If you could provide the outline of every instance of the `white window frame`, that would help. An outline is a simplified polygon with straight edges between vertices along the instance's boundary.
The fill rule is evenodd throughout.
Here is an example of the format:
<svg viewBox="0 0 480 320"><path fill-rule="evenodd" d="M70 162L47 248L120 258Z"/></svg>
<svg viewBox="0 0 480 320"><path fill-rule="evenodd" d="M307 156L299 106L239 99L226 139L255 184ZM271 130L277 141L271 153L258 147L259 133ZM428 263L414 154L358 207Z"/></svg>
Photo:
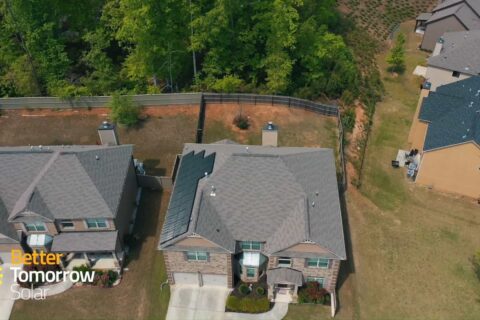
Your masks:
<svg viewBox="0 0 480 320"><path fill-rule="evenodd" d="M330 266L330 259L324 258L307 258L306 260L306 264L307 268L311 268L328 269ZM317 260L316 262L316 266L309 265L309 260ZM326 259L327 263L327 266L322 266L320 262L323 260L324 262Z"/></svg>
<svg viewBox="0 0 480 320"><path fill-rule="evenodd" d="M321 288L325 288L325 278L323 277L307 277L306 282L315 282L319 283L319 284Z"/></svg>
<svg viewBox="0 0 480 320"><path fill-rule="evenodd" d="M59 224L62 230L71 230L75 229L75 224L73 220L69 219L64 219L59 221ZM71 223L72 225L73 226L65 227L63 224L65 223ZM88 225L87 226L88 228Z"/></svg>
<svg viewBox="0 0 480 320"><path fill-rule="evenodd" d="M277 261L277 266L280 267L291 267L292 265L292 258L290 257L279 257ZM284 261L288 260L289 261L288 265L287 263L281 263L280 260L286 260Z"/></svg>
<svg viewBox="0 0 480 320"><path fill-rule="evenodd" d="M44 232L48 231L47 227L45 223L40 221L36 221L34 222L24 222L24 227L27 232ZM31 228L33 225L33 230L29 230L29 224ZM39 230L40 225L43 230Z"/></svg>
<svg viewBox="0 0 480 320"><path fill-rule="evenodd" d="M89 219L85 219L85 225L87 229L95 230L100 229L108 229L109 227L109 223L107 219L103 218L87 218ZM99 220L103 220L105 223L105 227L100 227L98 226L99 222ZM95 227L90 227L88 223L90 221L94 221L96 225Z"/></svg>
<svg viewBox="0 0 480 320"><path fill-rule="evenodd" d="M255 277L257 273L257 268L253 267L246 267L246 277L249 278L255 278ZM252 276L249 276L248 272L250 268L251 271L253 269L254 272Z"/></svg>
<svg viewBox="0 0 480 320"><path fill-rule="evenodd" d="M185 251L186 260L189 261L199 261L204 262L208 261L209 257L209 256L208 252L204 251L187 251L186 253ZM205 259L201 258L199 257L205 257Z"/></svg>
<svg viewBox="0 0 480 320"><path fill-rule="evenodd" d="M240 247L242 250L257 251L261 251L262 247L262 243L258 241L240 241ZM258 244L259 246L259 248L257 249L253 248L253 244ZM246 248L243 247L245 246Z"/></svg>

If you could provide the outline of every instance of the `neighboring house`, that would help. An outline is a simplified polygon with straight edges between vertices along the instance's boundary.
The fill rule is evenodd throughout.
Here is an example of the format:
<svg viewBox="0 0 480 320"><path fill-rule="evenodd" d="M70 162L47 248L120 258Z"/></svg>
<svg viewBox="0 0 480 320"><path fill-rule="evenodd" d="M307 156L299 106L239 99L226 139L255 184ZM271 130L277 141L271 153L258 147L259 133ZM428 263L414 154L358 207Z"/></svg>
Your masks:
<svg viewBox="0 0 480 320"><path fill-rule="evenodd" d="M426 79L431 85L430 90L435 91L437 87L478 75L480 74L480 30L466 31L446 33L438 40L431 57L428 60L426 75Z"/></svg>
<svg viewBox="0 0 480 320"><path fill-rule="evenodd" d="M421 45L421 49L430 51L434 50L435 45L438 39L446 32L476 30L480 29L480 0L444 0L432 10L431 14L426 13L422 13L417 19L416 29L420 29L423 30L423 37Z"/></svg>
<svg viewBox="0 0 480 320"><path fill-rule="evenodd" d="M411 129L409 138L412 148L416 148L421 152L422 156L416 179L417 183L429 186L438 190L480 199L480 77L476 76L460 81L438 87L435 92L422 91L423 100L419 101L419 107Z"/></svg>
<svg viewBox="0 0 480 320"><path fill-rule="evenodd" d="M72 268L77 265L86 264L98 269L120 269L123 259L123 238L128 231L134 209L138 189L132 156L133 146L129 145L120 146L90 146L0 147L0 251L22 248L26 251L40 250L64 254L63 267Z"/></svg>
<svg viewBox="0 0 480 320"><path fill-rule="evenodd" d="M212 144L186 144L182 154L159 246L164 253L169 282L175 284L212 285L232 287L238 279L247 282L267 281L269 288L269 297L273 298L278 291L290 293L295 297L298 288L308 281L317 281L332 294L335 290L340 264L346 257L342 219L333 150L329 149L237 145L226 140ZM276 145L276 139L268 136L264 144ZM271 124L264 129L264 140L267 129L276 132L277 128Z"/></svg>

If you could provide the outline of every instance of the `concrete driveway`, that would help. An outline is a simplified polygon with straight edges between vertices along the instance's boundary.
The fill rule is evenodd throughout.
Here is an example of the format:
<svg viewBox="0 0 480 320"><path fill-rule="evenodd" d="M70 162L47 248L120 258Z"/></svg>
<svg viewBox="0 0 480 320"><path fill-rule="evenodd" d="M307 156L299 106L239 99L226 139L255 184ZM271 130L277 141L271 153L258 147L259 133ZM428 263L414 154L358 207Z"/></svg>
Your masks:
<svg viewBox="0 0 480 320"><path fill-rule="evenodd" d="M232 320L236 319L247 320L280 320L285 316L288 310L288 303L280 302L276 303L273 309L268 312L260 314L225 313L225 306L226 300L231 290L226 288L210 286L212 287L203 287L184 285L176 285L171 288L171 294L166 320Z"/></svg>
<svg viewBox="0 0 480 320"><path fill-rule="evenodd" d="M0 253L0 258L4 263L0 265L2 269L0 272L3 276L0 280L2 280L2 284L0 286L0 320L8 320L14 303L13 296L13 292L10 290L12 285L14 285L13 272L10 268L11 265L10 260L10 253Z"/></svg>

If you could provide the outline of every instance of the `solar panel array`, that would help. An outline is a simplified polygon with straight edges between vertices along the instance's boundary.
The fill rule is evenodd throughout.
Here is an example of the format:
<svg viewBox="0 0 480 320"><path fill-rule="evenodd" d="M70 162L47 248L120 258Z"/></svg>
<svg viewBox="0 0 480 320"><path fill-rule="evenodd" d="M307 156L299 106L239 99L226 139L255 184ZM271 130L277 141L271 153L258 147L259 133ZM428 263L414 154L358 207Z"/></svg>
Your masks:
<svg viewBox="0 0 480 320"><path fill-rule="evenodd" d="M191 218L194 202L199 180L205 176L205 173L212 174L215 158L215 152L205 157L205 150L195 154L194 151L182 156L172 196L163 228L160 242L164 243L186 232L188 229Z"/></svg>

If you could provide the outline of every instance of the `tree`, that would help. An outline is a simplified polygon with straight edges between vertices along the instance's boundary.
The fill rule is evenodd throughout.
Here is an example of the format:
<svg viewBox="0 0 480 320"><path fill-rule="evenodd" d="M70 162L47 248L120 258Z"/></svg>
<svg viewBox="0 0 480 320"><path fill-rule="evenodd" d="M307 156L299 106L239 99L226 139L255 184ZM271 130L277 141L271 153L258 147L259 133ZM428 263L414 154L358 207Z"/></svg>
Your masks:
<svg viewBox="0 0 480 320"><path fill-rule="evenodd" d="M111 112L110 116L113 121L119 124L127 126L127 127L135 125L138 121L140 112L139 108L133 101L132 96L122 95L116 93L112 95L112 99L110 103Z"/></svg>
<svg viewBox="0 0 480 320"><path fill-rule="evenodd" d="M406 42L405 34L399 33L396 39L396 41L394 46L387 57L387 62L389 65L389 71L393 72L402 73L405 71L405 40Z"/></svg>

